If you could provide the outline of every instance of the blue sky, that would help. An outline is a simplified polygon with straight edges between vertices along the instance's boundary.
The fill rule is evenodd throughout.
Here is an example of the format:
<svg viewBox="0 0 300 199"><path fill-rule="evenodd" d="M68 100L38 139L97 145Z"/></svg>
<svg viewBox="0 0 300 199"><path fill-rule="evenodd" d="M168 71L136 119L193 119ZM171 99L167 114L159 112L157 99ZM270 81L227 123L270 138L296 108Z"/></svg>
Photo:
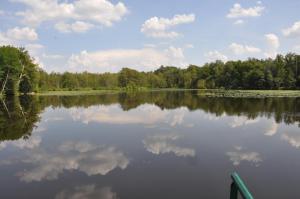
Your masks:
<svg viewBox="0 0 300 199"><path fill-rule="evenodd" d="M250 0L241 0L237 1L227 0L166 0L162 1L130 0L119 1L111 0L0 0L0 45L10 44L27 48L36 61L47 71L65 71L118 72L123 66L145 71L153 70L162 65L173 65L184 68L190 64L200 65L218 59L225 61L229 60L246 59L250 57L262 58L273 57L278 53L296 52L300 53L300 0L266 0L262 1Z"/></svg>

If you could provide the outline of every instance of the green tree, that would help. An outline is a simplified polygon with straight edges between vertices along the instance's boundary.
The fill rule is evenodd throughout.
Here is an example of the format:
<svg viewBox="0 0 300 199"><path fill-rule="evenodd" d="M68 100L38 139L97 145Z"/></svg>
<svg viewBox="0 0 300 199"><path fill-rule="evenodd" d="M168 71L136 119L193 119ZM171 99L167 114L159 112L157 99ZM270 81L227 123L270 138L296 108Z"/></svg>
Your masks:
<svg viewBox="0 0 300 199"><path fill-rule="evenodd" d="M33 90L32 88L32 84L28 76L24 75L22 78L22 79L19 86L19 91L22 93L26 94L32 91Z"/></svg>
<svg viewBox="0 0 300 199"><path fill-rule="evenodd" d="M61 82L62 88L66 88L71 90L79 87L78 81L75 76L75 75L72 74L68 72L65 72L61 77Z"/></svg>
<svg viewBox="0 0 300 199"><path fill-rule="evenodd" d="M1 94L5 93L8 95L12 95L17 94L19 90L19 86L24 76L25 76L29 79L27 79L31 86L29 91L37 90L38 86L38 68L34 61L30 56L27 51L23 48L17 48L10 46L2 46L0 49L0 80L2 86L1 90Z"/></svg>
<svg viewBox="0 0 300 199"><path fill-rule="evenodd" d="M124 87L131 86L129 87L138 86L140 85L142 79L140 73L137 71L132 69L126 68L124 68L120 71L119 76L119 85L120 87Z"/></svg>
<svg viewBox="0 0 300 199"><path fill-rule="evenodd" d="M4 93L9 95L17 93L18 89L18 79L21 73L22 69L22 67L20 61L20 52L18 48L16 48L9 46L2 46L4 47L0 47L0 76L2 88L1 89L1 94L5 94Z"/></svg>

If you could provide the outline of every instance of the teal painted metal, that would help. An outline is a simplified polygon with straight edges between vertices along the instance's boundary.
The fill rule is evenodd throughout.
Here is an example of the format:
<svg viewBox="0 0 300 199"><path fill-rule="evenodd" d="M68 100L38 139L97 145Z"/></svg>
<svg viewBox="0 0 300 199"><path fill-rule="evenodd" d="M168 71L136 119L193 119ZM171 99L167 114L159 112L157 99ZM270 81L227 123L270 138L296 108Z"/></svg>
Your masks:
<svg viewBox="0 0 300 199"><path fill-rule="evenodd" d="M243 198L246 199L254 199L253 197L242 180L236 172L235 172L231 174L232 181L233 181L231 185L230 195L230 199L237 199L238 197L238 193L240 193Z"/></svg>

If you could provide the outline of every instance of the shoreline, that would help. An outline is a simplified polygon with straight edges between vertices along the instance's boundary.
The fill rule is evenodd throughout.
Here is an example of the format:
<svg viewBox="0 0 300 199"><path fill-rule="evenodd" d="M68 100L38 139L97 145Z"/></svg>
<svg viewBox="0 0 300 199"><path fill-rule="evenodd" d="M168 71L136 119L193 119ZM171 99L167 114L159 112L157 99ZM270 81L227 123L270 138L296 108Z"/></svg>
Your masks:
<svg viewBox="0 0 300 199"><path fill-rule="evenodd" d="M119 93L122 91L120 90L78 90L74 91L46 91L42 92L32 93L29 95L46 96L68 96L85 95L90 95L107 94L114 94Z"/></svg>
<svg viewBox="0 0 300 199"><path fill-rule="evenodd" d="M238 97L245 98L253 98L276 97L300 97L300 90L233 90L211 89L184 89L168 88L163 89L149 89L133 90L129 90L131 91L121 89L119 90L88 90L66 91L48 91L36 93L32 93L31 95L44 96L66 96L87 95L110 94L114 94L124 92L129 92L127 93L136 92L150 92L175 91L173 92L180 91L190 91L197 92L196 94L201 96L208 97L230 97L235 98L233 97L240 98Z"/></svg>

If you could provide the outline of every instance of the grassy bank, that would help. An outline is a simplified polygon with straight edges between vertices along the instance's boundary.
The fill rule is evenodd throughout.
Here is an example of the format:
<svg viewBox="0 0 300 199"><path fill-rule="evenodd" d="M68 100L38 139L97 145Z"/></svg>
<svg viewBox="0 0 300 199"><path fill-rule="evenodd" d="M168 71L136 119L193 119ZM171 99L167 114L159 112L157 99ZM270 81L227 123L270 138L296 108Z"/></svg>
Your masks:
<svg viewBox="0 0 300 199"><path fill-rule="evenodd" d="M36 95L47 96L51 96L55 95L60 96L83 95L91 95L115 93L123 92L127 92L150 91L196 91L198 95L210 97L238 97L253 98L276 97L300 97L300 90L233 90L205 89L201 90L193 89L176 89L170 88L172 89L153 89L131 90L122 89L110 90L87 90L65 91L51 91L36 93Z"/></svg>
<svg viewBox="0 0 300 199"><path fill-rule="evenodd" d="M36 93L34 94L41 96L64 96L81 95L93 95L102 94L117 93L121 91L122 90L78 90L74 91L48 91Z"/></svg>
<svg viewBox="0 0 300 199"><path fill-rule="evenodd" d="M197 94L209 97L236 97L255 98L274 97L300 97L300 90L199 90Z"/></svg>

